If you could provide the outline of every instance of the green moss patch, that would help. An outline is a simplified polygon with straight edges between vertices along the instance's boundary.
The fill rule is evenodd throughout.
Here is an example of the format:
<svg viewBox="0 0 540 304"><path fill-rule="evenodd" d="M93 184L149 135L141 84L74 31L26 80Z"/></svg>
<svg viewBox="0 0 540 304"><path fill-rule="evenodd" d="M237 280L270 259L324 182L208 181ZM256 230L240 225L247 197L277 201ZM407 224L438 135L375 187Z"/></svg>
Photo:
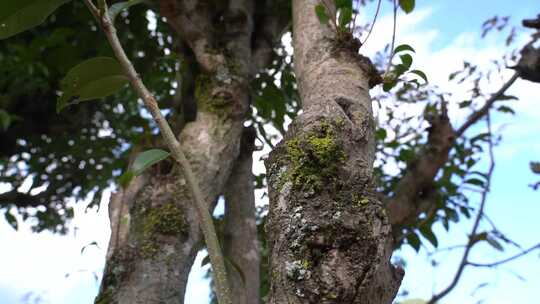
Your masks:
<svg viewBox="0 0 540 304"><path fill-rule="evenodd" d="M217 80L213 79L210 75L204 74L200 74L197 78L195 85L195 96L199 110L218 114L223 112L231 103L231 101L224 97L220 96L214 96L212 92L213 90L218 84Z"/></svg>
<svg viewBox="0 0 540 304"><path fill-rule="evenodd" d="M143 257L148 258L152 258L158 253L159 249L156 243L157 237L160 235L179 236L184 232L185 226L185 221L181 209L172 202L160 206L152 208L140 214L141 218L144 222L142 224L140 234L141 245L140 247Z"/></svg>
<svg viewBox="0 0 540 304"><path fill-rule="evenodd" d="M345 160L345 154L336 140L333 128L327 124L323 124L318 131L308 133L306 136L301 136L289 140L286 144L287 157L291 165L287 173L283 178L293 183L293 186L307 190L318 191L326 183L334 180L338 170L339 166Z"/></svg>

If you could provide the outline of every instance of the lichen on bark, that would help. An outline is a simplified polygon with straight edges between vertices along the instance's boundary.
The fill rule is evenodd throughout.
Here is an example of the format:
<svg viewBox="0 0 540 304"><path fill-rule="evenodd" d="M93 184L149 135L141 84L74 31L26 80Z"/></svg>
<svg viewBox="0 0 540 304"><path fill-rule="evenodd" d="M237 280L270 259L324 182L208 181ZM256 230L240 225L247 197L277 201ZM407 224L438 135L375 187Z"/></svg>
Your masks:
<svg viewBox="0 0 540 304"><path fill-rule="evenodd" d="M198 76L196 81L195 88L195 96L198 106L198 110L218 114L223 114L227 107L230 106L231 102L226 95L213 91L219 84L217 80L210 75L202 73Z"/></svg>
<svg viewBox="0 0 540 304"><path fill-rule="evenodd" d="M184 233L186 224L181 209L173 202L168 202L161 206L147 208L146 206L141 207L136 214L142 221L139 232L140 252L144 258L151 258L155 257L159 250L159 242L158 240L161 235L179 237Z"/></svg>
<svg viewBox="0 0 540 304"><path fill-rule="evenodd" d="M328 123L322 123L318 128L308 134L302 135L289 139L286 144L286 159L290 163L290 167L286 173L281 176L281 185L290 180L295 188L304 188L310 191L319 191L325 182L332 182L333 178L337 172L340 163L344 161L345 155L335 137L334 126Z"/></svg>

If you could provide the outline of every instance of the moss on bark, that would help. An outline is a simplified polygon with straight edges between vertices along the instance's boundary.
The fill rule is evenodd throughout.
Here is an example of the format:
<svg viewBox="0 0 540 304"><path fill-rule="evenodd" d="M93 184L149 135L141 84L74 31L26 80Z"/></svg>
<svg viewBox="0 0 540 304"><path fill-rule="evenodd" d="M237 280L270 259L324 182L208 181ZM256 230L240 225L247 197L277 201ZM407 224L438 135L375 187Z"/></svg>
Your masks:
<svg viewBox="0 0 540 304"><path fill-rule="evenodd" d="M144 220L139 233L140 247L140 252L143 257L148 258L154 258L159 251L159 243L157 239L160 235L177 236L179 237L185 230L186 225L182 211L174 202L170 202L163 205L146 210L142 210L137 214Z"/></svg>
<svg viewBox="0 0 540 304"><path fill-rule="evenodd" d="M325 182L332 181L337 173L339 166L345 159L345 155L339 143L336 139L333 126L324 122L318 129L305 135L300 135L287 141L286 145L287 159L290 163L291 167L287 174L282 177L281 185L290 180L294 187L315 192L319 191Z"/></svg>

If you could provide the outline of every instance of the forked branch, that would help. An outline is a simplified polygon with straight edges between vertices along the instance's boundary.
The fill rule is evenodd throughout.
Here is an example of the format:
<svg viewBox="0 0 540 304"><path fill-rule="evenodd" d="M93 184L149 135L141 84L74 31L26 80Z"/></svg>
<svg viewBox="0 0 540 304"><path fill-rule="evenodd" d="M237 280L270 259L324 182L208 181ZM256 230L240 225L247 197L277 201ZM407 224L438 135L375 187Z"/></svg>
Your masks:
<svg viewBox="0 0 540 304"><path fill-rule="evenodd" d="M100 25L110 44L117 59L120 63L132 87L143 101L145 105L158 125L161 134L176 161L180 164L187 181L189 189L195 201L195 206L206 243L212 265L215 278L217 298L220 304L232 304L226 273L224 261L220 245L216 233L212 218L209 212L208 207L204 200L196 178L190 164L170 126L161 113L154 96L145 86L125 52L118 38L113 22L108 14L106 4L100 10L93 4L91 0L83 0Z"/></svg>

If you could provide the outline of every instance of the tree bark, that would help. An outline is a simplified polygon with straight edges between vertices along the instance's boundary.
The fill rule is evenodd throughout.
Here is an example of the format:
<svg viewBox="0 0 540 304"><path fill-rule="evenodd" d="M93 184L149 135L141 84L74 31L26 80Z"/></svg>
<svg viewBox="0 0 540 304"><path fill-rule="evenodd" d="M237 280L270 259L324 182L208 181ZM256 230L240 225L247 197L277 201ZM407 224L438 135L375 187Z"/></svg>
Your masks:
<svg viewBox="0 0 540 304"><path fill-rule="evenodd" d="M196 101L196 117L172 117L180 141L199 181L200 187L211 210L219 195L225 193L228 201L227 214L229 221L228 232L231 242L225 245L227 252L234 255L233 262L240 265L248 286L244 289L239 288L238 277L233 278L233 288L249 303L258 303L258 262L252 191L253 178L247 170L251 163L251 158L240 152L240 142L249 107L250 95L249 81L258 71L268 65L273 55L273 46L289 19L288 14L283 15L271 8L275 5L283 5L286 1L272 1L234 0L219 2L196 0L159 0L160 13L176 34L180 51L182 60L190 61L188 75L182 82L182 99L174 103L180 108L172 110L175 115L191 107L190 101ZM113 195L110 205L112 235L108 251L106 268L96 303L182 303L189 272L195 256L202 245L202 237L192 201L180 168L172 165L166 170L159 164L131 182L127 188ZM237 229L243 226L248 235L246 239L239 238Z"/></svg>
<svg viewBox="0 0 540 304"><path fill-rule="evenodd" d="M193 202L181 169L173 165L171 172L163 172L155 168L132 182L126 190L119 191L110 202L111 215L120 215L111 219L113 237L109 246L107 263L97 303L182 303L189 272L197 252L202 246L202 237ZM240 24L241 32L225 26L225 34L234 31L229 42L220 49L213 49L214 31L210 28L212 19L211 8L195 1L161 1L162 11L178 34L177 38L189 45L196 58L195 88L191 91L197 103L197 113L196 120L187 124L180 132L179 139L192 166L205 200L212 209L231 173L233 162L238 157L243 124L249 107L248 66L250 62L250 16L249 7L237 7L232 3L229 12L246 16ZM199 23L190 24L194 20Z"/></svg>
<svg viewBox="0 0 540 304"><path fill-rule="evenodd" d="M202 237L191 197L181 170L175 167L170 173L162 174L156 170L146 174L130 184L127 190L119 192L111 201L111 208L126 208L121 214L127 214L120 218L120 224L113 228L113 233L121 228L116 244L110 244L109 256L98 303L105 298L114 303L178 303L182 301L190 268L196 255L202 244ZM231 119L226 121L219 115L199 111L197 121L187 124L180 137L197 177L206 202L215 202L231 172L232 162L238 154L240 137L243 127L243 119ZM242 94L235 100L246 103L246 96ZM137 182L143 178L146 182Z"/></svg>
<svg viewBox="0 0 540 304"><path fill-rule="evenodd" d="M399 287L404 272L391 266L392 243L391 230L385 209L373 191L372 180L375 145L374 138L374 123L369 88L378 79L368 59L358 54L355 40L338 41L334 30L320 22L314 12L319 0L293 0L293 33L295 70L304 111L292 124L284 139L271 154L267 162L270 204L269 220L267 230L270 243L270 272L271 284L269 298L270 304L293 303L391 303Z"/></svg>
<svg viewBox="0 0 540 304"><path fill-rule="evenodd" d="M252 172L254 143L256 132L253 127L244 128L240 154L236 161L224 192L225 202L224 227L224 252L229 268L229 282L231 286L231 292L236 304L258 304L260 298L259 294L260 284L260 257L257 233L255 199L254 192L254 176Z"/></svg>

